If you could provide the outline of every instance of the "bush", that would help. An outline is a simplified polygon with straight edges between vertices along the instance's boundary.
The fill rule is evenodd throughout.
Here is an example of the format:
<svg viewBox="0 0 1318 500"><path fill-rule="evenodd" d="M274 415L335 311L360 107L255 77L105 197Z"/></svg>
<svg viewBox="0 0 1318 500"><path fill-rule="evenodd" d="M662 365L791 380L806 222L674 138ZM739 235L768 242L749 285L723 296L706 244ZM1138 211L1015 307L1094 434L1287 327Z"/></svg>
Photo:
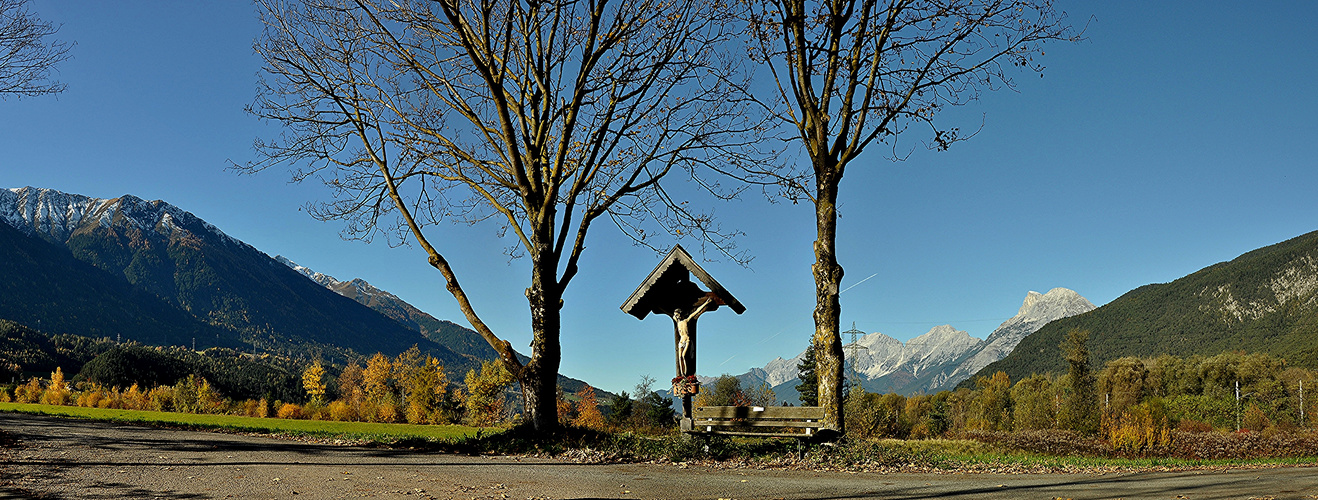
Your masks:
<svg viewBox="0 0 1318 500"><path fill-rule="evenodd" d="M329 412L327 406L316 399L311 400L313 401L307 403L302 409L303 417L313 420L327 420L329 416Z"/></svg>
<svg viewBox="0 0 1318 500"><path fill-rule="evenodd" d="M354 407L350 404L342 400L337 400L330 403L328 407L329 415L329 419L336 421L357 421L358 415Z"/></svg>
<svg viewBox="0 0 1318 500"><path fill-rule="evenodd" d="M40 379L33 377L26 384L16 387L15 392L15 401L21 403L26 403L30 404L39 402L42 396L43 390Z"/></svg>
<svg viewBox="0 0 1318 500"><path fill-rule="evenodd" d="M75 404L80 407L97 408L109 408L115 405L116 401L119 397L118 391L110 391L98 384L92 383L86 387L81 392L76 399Z"/></svg>
<svg viewBox="0 0 1318 500"><path fill-rule="evenodd" d="M174 411L174 388L167 386L160 386L152 388L148 394L152 410L157 411Z"/></svg>
<svg viewBox="0 0 1318 500"><path fill-rule="evenodd" d="M577 412L577 416L572 423L577 426L587 428L599 430L603 428L605 423L604 418L598 407L594 388L586 384L576 395L580 400L576 403Z"/></svg>
<svg viewBox="0 0 1318 500"><path fill-rule="evenodd" d="M1234 401L1226 398L1219 398L1203 395L1181 395L1164 400L1169 417L1176 420L1191 420L1209 423L1218 428L1234 428L1235 420L1235 410Z"/></svg>
<svg viewBox="0 0 1318 500"><path fill-rule="evenodd" d="M906 397L896 394L886 394L868 393L857 387L851 391L845 402L846 429L849 436L855 439L886 438L905 438L910 434L911 424L905 417Z"/></svg>
<svg viewBox="0 0 1318 500"><path fill-rule="evenodd" d="M1272 426L1272 422L1262 410L1256 404L1251 404L1245 411L1241 419L1241 429L1256 432L1261 432Z"/></svg>
<svg viewBox="0 0 1318 500"><path fill-rule="evenodd" d="M277 418L284 419L304 419L303 410L299 405L292 403L284 403L279 409L277 413Z"/></svg>
<svg viewBox="0 0 1318 500"><path fill-rule="evenodd" d="M479 373L474 370L469 370L465 378L468 396L465 402L466 410L465 414L471 426L494 426L502 420L505 407L504 402L504 393L507 387L513 380L512 376L499 361L483 361Z"/></svg>
<svg viewBox="0 0 1318 500"><path fill-rule="evenodd" d="M1165 411L1156 401L1137 404L1124 412L1107 414L1103 416L1101 431L1105 440L1114 452L1126 456L1146 456L1163 453L1171 444L1172 434Z"/></svg>
<svg viewBox="0 0 1318 500"><path fill-rule="evenodd" d="M1173 435L1173 445L1167 454L1176 458L1216 460L1227 459L1248 459L1268 457L1307 457L1318 456L1318 433L1304 431L1295 433L1276 432L1271 435L1254 432L1230 433L1207 432L1201 433L1191 433L1176 431Z"/></svg>
<svg viewBox="0 0 1318 500"><path fill-rule="evenodd" d="M1210 424L1190 419L1183 419L1179 421L1176 431L1191 433L1196 433L1209 432L1213 430L1213 426Z"/></svg>
<svg viewBox="0 0 1318 500"><path fill-rule="evenodd" d="M376 407L375 422L392 423L401 421L403 416L398 405L391 395L387 395Z"/></svg>
<svg viewBox="0 0 1318 500"><path fill-rule="evenodd" d="M61 368L57 367L55 371L51 374L51 382L48 388L41 396L41 403L51 405L67 405L71 399L71 392L65 382Z"/></svg>
<svg viewBox="0 0 1318 500"><path fill-rule="evenodd" d="M137 410L148 410L153 407L149 394L141 391L137 384L133 384L128 390L120 394L121 404L124 409Z"/></svg>

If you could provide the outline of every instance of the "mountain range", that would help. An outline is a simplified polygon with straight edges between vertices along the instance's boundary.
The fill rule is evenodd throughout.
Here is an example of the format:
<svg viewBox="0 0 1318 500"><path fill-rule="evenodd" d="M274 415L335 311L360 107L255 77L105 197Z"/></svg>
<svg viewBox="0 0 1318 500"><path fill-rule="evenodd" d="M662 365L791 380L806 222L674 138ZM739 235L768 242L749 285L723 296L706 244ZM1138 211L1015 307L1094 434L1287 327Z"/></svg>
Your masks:
<svg viewBox="0 0 1318 500"><path fill-rule="evenodd" d="M1071 329L1089 330L1091 362L1096 368L1122 356L1153 356L1169 354L1183 357L1237 351L1268 353L1285 359L1294 366L1318 369L1318 232L1312 232L1280 243L1251 251L1228 262L1217 263L1169 283L1144 285L1093 311L1052 322L1022 340L1009 355L979 370L984 375L1004 370L1014 381L1034 373L1064 373L1067 368L1058 349L1063 337Z"/></svg>
<svg viewBox="0 0 1318 500"><path fill-rule="evenodd" d="M359 278L343 281L300 265L283 256L276 256L274 260L286 265L324 287L364 305L439 344L459 353L486 360L495 358L499 355L486 341L475 332L450 321L437 319L391 293L380 289Z"/></svg>
<svg viewBox="0 0 1318 500"><path fill-rule="evenodd" d="M451 343L463 353L431 338L444 339L462 335L461 328L420 314L424 329L414 320L408 324L330 289L186 211L162 201L147 201L128 194L115 199L100 199L52 190L28 187L0 190L0 265L6 279L0 280L0 317L47 331L130 340L152 345L215 346L278 351L287 354L344 360L377 352L394 355L414 345L437 358L458 375L490 358L473 346L478 337Z"/></svg>
<svg viewBox="0 0 1318 500"><path fill-rule="evenodd" d="M902 394L932 393L951 388L978 372L985 366L1006 356L1027 336L1055 320L1091 311L1096 307L1078 293L1065 288L1055 288L1044 294L1030 290L1015 316L1005 321L985 339L976 338L949 325L936 326L926 333L904 343L881 333L870 333L843 347L850 364L849 375L858 377L862 386L870 392L894 392ZM799 384L797 367L805 352L791 359L776 358L762 368L756 368L738 377L752 384L764 383L771 386L780 400L792 402L796 397L795 385Z"/></svg>

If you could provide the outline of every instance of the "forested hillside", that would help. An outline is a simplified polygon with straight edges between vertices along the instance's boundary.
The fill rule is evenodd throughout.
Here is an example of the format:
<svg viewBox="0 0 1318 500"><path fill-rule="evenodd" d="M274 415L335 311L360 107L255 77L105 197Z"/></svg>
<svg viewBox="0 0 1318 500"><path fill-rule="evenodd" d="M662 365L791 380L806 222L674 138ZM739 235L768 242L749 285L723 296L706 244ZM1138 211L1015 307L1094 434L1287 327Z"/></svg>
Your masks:
<svg viewBox="0 0 1318 500"><path fill-rule="evenodd" d="M1009 356L982 369L978 377L1004 371L1015 381L1034 373L1064 373L1066 368L1058 346L1067 331L1074 329L1090 330L1092 359L1095 367L1124 356L1146 357L1167 354L1178 356L1211 355L1233 351L1270 354L1284 359L1293 366L1318 368L1318 232L1312 232L1278 244L1255 250L1228 262L1216 264L1169 283L1142 286L1089 313L1055 321L1022 340ZM973 387L973 378L961 385Z"/></svg>
<svg viewBox="0 0 1318 500"><path fill-rule="evenodd" d="M0 319L7 319L51 331L71 333L93 337L115 337L120 335L146 343L161 345L182 345L197 337L204 345L241 346L235 331L210 325L175 307L150 292L136 288L122 278L114 276L75 258L67 251L40 239L27 236L7 224L0 223Z"/></svg>

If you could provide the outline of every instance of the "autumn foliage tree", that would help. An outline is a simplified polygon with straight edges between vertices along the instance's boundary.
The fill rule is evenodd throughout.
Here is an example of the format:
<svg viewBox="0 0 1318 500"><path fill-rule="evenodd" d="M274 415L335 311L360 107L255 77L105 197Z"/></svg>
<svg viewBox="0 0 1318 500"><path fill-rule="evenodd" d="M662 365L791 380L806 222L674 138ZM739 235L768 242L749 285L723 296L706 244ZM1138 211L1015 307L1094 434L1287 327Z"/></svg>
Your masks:
<svg viewBox="0 0 1318 500"><path fill-rule="evenodd" d="M579 399L576 404L577 414L572 423L577 426L593 429L602 429L605 423L604 418L599 408L596 393L593 387L586 385L575 394Z"/></svg>
<svg viewBox="0 0 1318 500"><path fill-rule="evenodd" d="M303 386L312 402L318 404L324 402L324 398L327 390L327 386L324 380L325 370L320 361L317 361L304 370L302 376Z"/></svg>
<svg viewBox="0 0 1318 500"><path fill-rule="evenodd" d="M468 394L465 402L466 410L466 417L469 425L478 426L490 426L499 423L504 416L505 404L504 394L509 384L513 381L513 377L500 363L491 361L483 361L479 372L472 370L468 371L465 378ZM557 421L557 404L555 417Z"/></svg>

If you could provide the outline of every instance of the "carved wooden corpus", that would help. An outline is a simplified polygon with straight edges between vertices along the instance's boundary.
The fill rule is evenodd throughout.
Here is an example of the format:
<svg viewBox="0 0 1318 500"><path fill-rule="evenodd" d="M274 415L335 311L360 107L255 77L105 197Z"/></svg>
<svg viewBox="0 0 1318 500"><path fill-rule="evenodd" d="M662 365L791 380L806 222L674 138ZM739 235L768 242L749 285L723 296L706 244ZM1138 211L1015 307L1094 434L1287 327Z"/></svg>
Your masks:
<svg viewBox="0 0 1318 500"><path fill-rule="evenodd" d="M698 392L699 384L695 377L696 359L697 321L700 315L715 310L720 306L726 306L738 314L745 312L745 307L694 261L686 251L677 244L633 293L621 307L623 311L640 319L652 313L668 316L674 323L674 334L676 361L676 376L673 380L673 393L683 396L683 419L691 419L691 397ZM696 279L709 290L703 290L692 278Z"/></svg>

